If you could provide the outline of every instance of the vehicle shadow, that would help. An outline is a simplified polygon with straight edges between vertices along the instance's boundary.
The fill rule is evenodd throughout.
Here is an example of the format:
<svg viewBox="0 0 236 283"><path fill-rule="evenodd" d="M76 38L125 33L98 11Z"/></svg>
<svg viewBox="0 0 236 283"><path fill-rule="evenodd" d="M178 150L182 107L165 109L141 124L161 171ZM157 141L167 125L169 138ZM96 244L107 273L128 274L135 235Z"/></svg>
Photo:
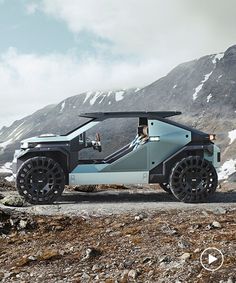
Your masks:
<svg viewBox="0 0 236 283"><path fill-rule="evenodd" d="M121 191L120 192L114 191L116 192L110 191L103 191L101 192L88 192L90 193L82 192L72 192L74 193L69 192L62 195L58 201L61 203L66 203L71 202L78 203L82 202L99 203L134 202L178 202L174 196L164 192L131 192L133 193ZM207 203L232 203L236 202L236 192L216 192Z"/></svg>

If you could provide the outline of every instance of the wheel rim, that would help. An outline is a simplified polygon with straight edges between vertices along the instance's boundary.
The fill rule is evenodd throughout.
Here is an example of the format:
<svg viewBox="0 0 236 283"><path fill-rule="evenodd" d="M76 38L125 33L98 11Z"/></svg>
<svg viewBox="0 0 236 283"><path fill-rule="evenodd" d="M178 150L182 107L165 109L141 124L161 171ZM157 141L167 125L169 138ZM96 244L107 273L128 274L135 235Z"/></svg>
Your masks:
<svg viewBox="0 0 236 283"><path fill-rule="evenodd" d="M175 168L172 177L171 184L171 188L174 195L179 199L186 201L197 201L205 199L208 195L213 193L217 186L217 176L214 168L211 163L206 160L199 157L190 157L182 160Z"/></svg>
<svg viewBox="0 0 236 283"><path fill-rule="evenodd" d="M59 195L60 195L64 187L64 175L60 165L51 159L42 157L43 158L34 158L30 159L23 164L19 171L17 178L18 188L20 193L27 198L31 202L37 203L50 202L54 199Z"/></svg>

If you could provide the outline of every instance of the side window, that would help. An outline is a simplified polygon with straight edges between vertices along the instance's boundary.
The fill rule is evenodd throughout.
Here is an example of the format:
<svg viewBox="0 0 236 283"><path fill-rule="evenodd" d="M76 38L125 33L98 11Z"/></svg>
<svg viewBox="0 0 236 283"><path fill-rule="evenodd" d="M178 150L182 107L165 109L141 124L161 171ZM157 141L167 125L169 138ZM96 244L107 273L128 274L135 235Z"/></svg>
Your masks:
<svg viewBox="0 0 236 283"><path fill-rule="evenodd" d="M87 131L86 132L86 138L93 140L95 140L96 133L100 133L101 141L102 151L101 153L91 148L84 149L80 151L79 156L82 159L89 159L95 158L102 159L118 150L133 140L137 134L138 118L111 118L106 120L105 120L95 126Z"/></svg>

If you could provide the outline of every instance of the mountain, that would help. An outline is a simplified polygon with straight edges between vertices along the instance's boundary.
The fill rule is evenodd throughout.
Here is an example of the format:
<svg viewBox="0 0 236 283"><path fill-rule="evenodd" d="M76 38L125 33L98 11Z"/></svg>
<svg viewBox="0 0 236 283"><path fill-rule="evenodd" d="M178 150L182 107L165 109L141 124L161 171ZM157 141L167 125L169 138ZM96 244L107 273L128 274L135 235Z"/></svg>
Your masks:
<svg viewBox="0 0 236 283"><path fill-rule="evenodd" d="M14 150L19 147L20 140L29 137L47 133L63 134L78 126L84 120L77 115L82 112L103 111L150 110L178 110L184 113L175 119L181 122L207 132L217 134L217 142L221 147L223 160L232 159L231 163L235 168L236 160L236 44L222 53L205 56L195 60L181 64L168 73L166 76L141 89L134 89L110 91L105 92L101 91L83 93L68 98L64 100L57 105L50 105L38 111L33 114L15 122L9 127L3 127L0 131L0 154L1 164L11 160ZM97 131L101 133L103 140L104 149L103 156L108 154L132 138L135 134L133 126L134 120L114 120L112 121L107 121L98 127ZM99 154L91 151L86 154ZM91 135L95 135L95 131L91 131Z"/></svg>

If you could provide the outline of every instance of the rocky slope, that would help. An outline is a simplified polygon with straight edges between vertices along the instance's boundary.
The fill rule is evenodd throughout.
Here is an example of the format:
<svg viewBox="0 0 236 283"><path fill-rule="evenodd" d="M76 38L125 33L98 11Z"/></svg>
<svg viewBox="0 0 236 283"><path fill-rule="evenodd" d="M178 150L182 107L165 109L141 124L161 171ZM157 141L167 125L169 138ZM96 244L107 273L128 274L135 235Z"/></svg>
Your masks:
<svg viewBox="0 0 236 283"><path fill-rule="evenodd" d="M217 141L220 145L222 149L224 161L231 159L232 171L234 170L236 157L236 85L236 44L228 49L223 53L210 55L179 65L164 77L147 86L142 89L135 89L111 91L104 92L100 91L83 93L66 99L57 105L51 105L44 108L31 115L13 123L10 127L3 127L0 131L0 155L1 163L11 160L14 149L19 146L19 141L25 138L45 133L54 133L59 134L67 132L77 126L83 120L77 116L80 112L95 111L114 111L137 110L179 110L183 112L182 116L177 119L182 122L198 128L210 133L215 133L219 136ZM134 121L114 120L111 122L106 120L106 124L98 127L96 131L100 131L102 135L104 148L103 156L107 154L120 146L135 135L135 129L131 127ZM95 130L90 133L94 135ZM115 134L116 138L112 138Z"/></svg>

